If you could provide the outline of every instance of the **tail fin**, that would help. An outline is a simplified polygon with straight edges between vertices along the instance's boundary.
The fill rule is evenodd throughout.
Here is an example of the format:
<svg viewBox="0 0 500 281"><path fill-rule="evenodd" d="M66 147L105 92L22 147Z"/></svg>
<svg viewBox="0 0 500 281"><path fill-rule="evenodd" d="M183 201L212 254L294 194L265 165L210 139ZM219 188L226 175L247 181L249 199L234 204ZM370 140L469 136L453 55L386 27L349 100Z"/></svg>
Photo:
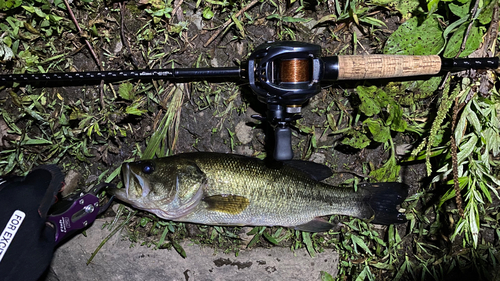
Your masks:
<svg viewBox="0 0 500 281"><path fill-rule="evenodd" d="M358 186L362 189L367 190L369 194L365 198L367 203L373 211L373 215L371 223L387 225L397 223L403 223L407 221L405 215L397 210L397 205L401 204L404 201L408 194L408 185L402 183L392 182L387 182L385 183L364 183Z"/></svg>

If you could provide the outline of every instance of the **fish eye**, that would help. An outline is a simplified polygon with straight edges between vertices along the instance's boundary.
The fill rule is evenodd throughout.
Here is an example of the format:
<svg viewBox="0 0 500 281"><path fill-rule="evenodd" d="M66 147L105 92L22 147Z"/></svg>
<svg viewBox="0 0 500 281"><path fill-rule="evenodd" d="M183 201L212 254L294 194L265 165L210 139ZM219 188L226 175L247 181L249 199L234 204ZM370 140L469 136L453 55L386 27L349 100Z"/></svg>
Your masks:
<svg viewBox="0 0 500 281"><path fill-rule="evenodd" d="M145 163L144 164L144 165L142 169L142 172L145 174L150 174L154 172L155 168L153 163L151 162L147 162Z"/></svg>

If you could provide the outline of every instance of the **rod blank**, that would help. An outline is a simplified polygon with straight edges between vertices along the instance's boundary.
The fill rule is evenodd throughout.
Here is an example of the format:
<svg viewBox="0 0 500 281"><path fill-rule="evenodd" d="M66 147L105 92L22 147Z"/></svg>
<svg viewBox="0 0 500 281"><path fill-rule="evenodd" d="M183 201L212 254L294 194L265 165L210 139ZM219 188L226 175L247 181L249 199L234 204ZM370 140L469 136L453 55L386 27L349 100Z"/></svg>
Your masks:
<svg viewBox="0 0 500 281"><path fill-rule="evenodd" d="M174 69L163 69L123 71L99 71L77 72L53 73L21 74L0 75L0 82L44 82L69 82L76 81L87 82L104 80L109 81L115 81L131 79L167 79L171 80L182 79L201 80L217 78L225 79L232 78L238 78L242 75L240 68L226 67L228 68L196 68Z"/></svg>

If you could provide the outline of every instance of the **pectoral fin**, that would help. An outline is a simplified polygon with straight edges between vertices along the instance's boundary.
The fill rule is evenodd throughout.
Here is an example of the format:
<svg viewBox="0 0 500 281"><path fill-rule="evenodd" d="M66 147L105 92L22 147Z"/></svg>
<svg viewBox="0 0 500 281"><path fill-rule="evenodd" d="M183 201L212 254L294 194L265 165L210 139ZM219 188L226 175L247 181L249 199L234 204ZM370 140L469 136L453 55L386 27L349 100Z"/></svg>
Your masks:
<svg viewBox="0 0 500 281"><path fill-rule="evenodd" d="M320 218L314 218L314 219L304 224L299 225L295 226L295 229L298 230L310 232L324 232L328 231L336 226L336 225L332 224L325 220Z"/></svg>
<svg viewBox="0 0 500 281"><path fill-rule="evenodd" d="M243 196L224 194L219 195L215 195L206 197L201 199L208 204L208 210L222 212L230 214L239 214L247 208L249 204L249 199Z"/></svg>

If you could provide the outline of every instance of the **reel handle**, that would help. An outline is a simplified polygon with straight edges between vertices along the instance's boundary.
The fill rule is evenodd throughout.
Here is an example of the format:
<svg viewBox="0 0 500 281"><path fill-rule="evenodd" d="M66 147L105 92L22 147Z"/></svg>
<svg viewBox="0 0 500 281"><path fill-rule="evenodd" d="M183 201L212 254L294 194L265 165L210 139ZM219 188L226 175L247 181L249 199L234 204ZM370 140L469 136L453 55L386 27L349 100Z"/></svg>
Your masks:
<svg viewBox="0 0 500 281"><path fill-rule="evenodd" d="M339 67L337 80L355 80L374 79L428 75L434 75L440 72L441 68L441 61L440 57L436 55L424 56L385 55L354 55L352 56L338 56Z"/></svg>
<svg viewBox="0 0 500 281"><path fill-rule="evenodd" d="M460 71L468 69L496 69L499 65L499 58L495 57L489 58L464 58L452 59L442 58L437 55L414 56L404 55L350 55L346 56L323 57L322 61L324 65L322 79L327 81L377 79L429 75L435 75L442 71Z"/></svg>

